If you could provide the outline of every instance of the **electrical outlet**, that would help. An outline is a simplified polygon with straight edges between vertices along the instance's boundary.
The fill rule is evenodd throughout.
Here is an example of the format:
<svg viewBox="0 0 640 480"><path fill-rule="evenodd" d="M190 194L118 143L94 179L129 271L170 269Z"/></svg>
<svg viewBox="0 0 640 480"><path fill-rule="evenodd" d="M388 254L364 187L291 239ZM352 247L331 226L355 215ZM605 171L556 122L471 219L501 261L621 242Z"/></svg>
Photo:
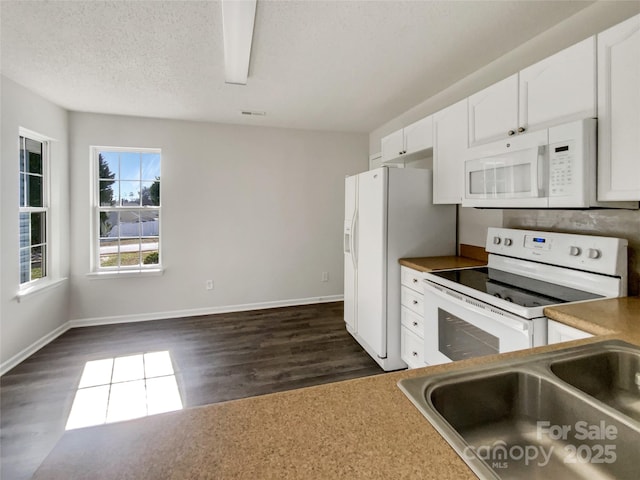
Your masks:
<svg viewBox="0 0 640 480"><path fill-rule="evenodd" d="M210 280L206 280L206 284L205 286L206 290L213 290L214 288L214 284L213 280L209 279Z"/></svg>
<svg viewBox="0 0 640 480"><path fill-rule="evenodd" d="M322 272L321 277L321 281L324 282L328 282L328 272Z"/></svg>

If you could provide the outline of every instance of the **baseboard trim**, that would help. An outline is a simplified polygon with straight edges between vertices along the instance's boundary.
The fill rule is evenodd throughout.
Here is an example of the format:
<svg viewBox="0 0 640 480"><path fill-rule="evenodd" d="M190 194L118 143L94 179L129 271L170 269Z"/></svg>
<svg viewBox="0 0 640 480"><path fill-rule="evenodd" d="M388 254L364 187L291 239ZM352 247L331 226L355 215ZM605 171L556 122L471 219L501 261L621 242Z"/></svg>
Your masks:
<svg viewBox="0 0 640 480"><path fill-rule="evenodd" d="M304 298L223 306L150 313L79 319L70 320L35 342L0 365L0 377L37 351L71 328L148 321L172 318L177 318L255 310L322 303L330 303L344 300L344 295L331 295L329 296Z"/></svg>
<svg viewBox="0 0 640 480"><path fill-rule="evenodd" d="M1 364L0 365L0 377L33 354L64 333L71 328L70 326L70 322L65 322L64 324L56 328L56 329L42 337L28 347Z"/></svg>
<svg viewBox="0 0 640 480"><path fill-rule="evenodd" d="M329 303L343 300L343 295L333 295L331 296L304 298L246 304L241 304L233 305L169 311L129 315L125 315L69 320L70 328L137 322L174 318L188 317L245 311L257 310L320 303Z"/></svg>

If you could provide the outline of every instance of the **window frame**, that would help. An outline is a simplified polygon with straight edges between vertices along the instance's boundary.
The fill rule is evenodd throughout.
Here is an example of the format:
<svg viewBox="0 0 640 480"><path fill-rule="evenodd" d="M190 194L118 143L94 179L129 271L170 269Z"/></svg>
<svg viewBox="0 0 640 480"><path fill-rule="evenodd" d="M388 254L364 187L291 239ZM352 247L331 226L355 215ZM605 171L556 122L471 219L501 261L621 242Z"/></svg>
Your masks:
<svg viewBox="0 0 640 480"><path fill-rule="evenodd" d="M51 184L50 179L51 143L54 139L25 128L19 126L18 133L18 161L20 161L20 152L23 146L22 138L42 143L42 207L23 206L21 203L20 194L18 194L18 224L20 225L20 217L23 213L45 213L44 242L37 245L44 245L45 251L44 255L45 275L35 279L31 279L31 269L29 266L29 280L22 283L21 274L21 254L23 250L33 248L29 233L29 247L22 247L18 238L18 293L30 291L52 281L54 277L52 255L53 250L52 245L51 226L52 222L51 213ZM24 172L19 164L18 177L18 182L22 181L21 176ZM20 184L18 187L20 192Z"/></svg>
<svg viewBox="0 0 640 480"><path fill-rule="evenodd" d="M142 205L132 206L100 206L100 176L98 160L100 152L136 153L140 154L153 153L160 155L160 174L162 170L162 149L148 147L90 146L91 169L91 197L92 201L91 214L91 258L89 275L96 275L100 276L107 275L139 274L143 273L156 274L163 271L162 262L162 193L160 193L159 206ZM100 265L100 213L112 211L123 212L127 211L142 212L157 211L159 224L158 233L158 263L154 264L122 265L104 267ZM143 239L141 231L138 238Z"/></svg>

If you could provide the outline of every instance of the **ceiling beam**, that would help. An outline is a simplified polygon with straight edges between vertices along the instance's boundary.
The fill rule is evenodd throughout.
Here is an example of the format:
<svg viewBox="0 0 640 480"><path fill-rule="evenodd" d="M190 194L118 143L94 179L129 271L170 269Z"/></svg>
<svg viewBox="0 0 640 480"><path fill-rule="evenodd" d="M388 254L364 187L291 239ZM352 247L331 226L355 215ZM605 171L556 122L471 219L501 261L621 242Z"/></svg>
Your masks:
<svg viewBox="0 0 640 480"><path fill-rule="evenodd" d="M245 85L247 82L253 34L257 0L222 0L222 16L224 45L225 83Z"/></svg>

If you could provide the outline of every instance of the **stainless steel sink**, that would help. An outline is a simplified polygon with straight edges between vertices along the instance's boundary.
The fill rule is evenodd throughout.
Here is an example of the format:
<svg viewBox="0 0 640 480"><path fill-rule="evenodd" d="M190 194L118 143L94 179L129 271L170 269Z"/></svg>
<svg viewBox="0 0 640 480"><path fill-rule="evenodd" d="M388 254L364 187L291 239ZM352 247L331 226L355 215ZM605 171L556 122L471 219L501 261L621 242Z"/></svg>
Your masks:
<svg viewBox="0 0 640 480"><path fill-rule="evenodd" d="M579 358L555 362L550 365L551 370L556 376L582 391L628 416L640 422L640 354L624 351L607 351L593 355L587 354Z"/></svg>
<svg viewBox="0 0 640 480"><path fill-rule="evenodd" d="M637 479L640 468L640 420L638 416L638 391L633 389L640 362L640 348L618 341L607 341L450 372L400 381L399 386L410 399L480 478L611 479Z"/></svg>

